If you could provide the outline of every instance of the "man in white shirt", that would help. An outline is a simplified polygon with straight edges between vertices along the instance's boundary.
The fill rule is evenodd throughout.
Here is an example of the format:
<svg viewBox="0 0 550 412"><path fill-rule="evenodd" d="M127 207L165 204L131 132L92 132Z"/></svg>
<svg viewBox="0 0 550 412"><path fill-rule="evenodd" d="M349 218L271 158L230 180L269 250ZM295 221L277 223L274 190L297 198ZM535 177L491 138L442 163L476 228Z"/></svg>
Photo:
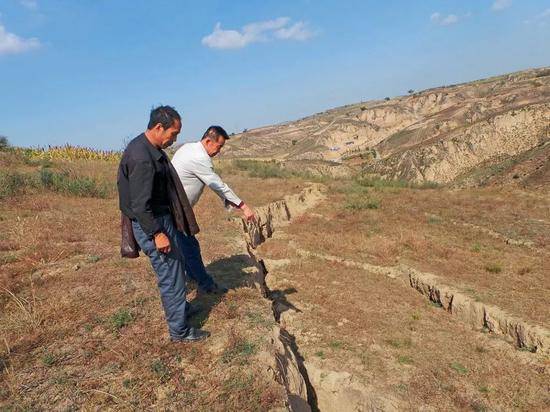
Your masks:
<svg viewBox="0 0 550 412"><path fill-rule="evenodd" d="M226 206L232 206L241 210L247 220L255 220L255 212L239 198L228 185L223 182L220 177L214 172L211 158L216 156L229 138L225 130L219 126L210 126L206 131L199 142L185 144L177 150L172 160L172 164L177 172L192 207L197 203L206 185L225 202ZM218 286L206 271L201 255L199 242L194 235L188 236L179 232L182 251L185 257L185 266L187 275L196 281L203 292L210 293L224 293L228 289Z"/></svg>

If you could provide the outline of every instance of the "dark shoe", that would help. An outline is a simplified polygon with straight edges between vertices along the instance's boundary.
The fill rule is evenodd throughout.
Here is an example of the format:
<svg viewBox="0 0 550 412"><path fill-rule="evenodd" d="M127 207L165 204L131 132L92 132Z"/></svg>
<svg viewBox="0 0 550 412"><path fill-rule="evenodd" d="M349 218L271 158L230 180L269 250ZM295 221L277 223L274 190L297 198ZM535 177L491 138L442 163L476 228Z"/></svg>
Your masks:
<svg viewBox="0 0 550 412"><path fill-rule="evenodd" d="M210 332L199 329L193 327L189 327L184 335L180 337L175 338L171 336L171 341L175 343L182 342L193 342L203 340L210 336Z"/></svg>
<svg viewBox="0 0 550 412"><path fill-rule="evenodd" d="M228 292L228 289L215 283L211 285L201 289L202 292L208 294L224 294Z"/></svg>
<svg viewBox="0 0 550 412"><path fill-rule="evenodd" d="M189 319L195 316L201 312L201 308L197 305L196 304L192 304L188 302L187 304L186 311L186 317Z"/></svg>

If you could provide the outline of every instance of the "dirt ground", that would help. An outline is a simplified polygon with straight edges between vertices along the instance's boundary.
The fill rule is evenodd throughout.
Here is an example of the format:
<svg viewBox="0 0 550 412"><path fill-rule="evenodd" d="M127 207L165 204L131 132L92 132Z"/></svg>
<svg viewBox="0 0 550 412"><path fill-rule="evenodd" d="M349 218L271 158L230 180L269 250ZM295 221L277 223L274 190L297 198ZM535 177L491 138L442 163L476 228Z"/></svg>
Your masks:
<svg viewBox="0 0 550 412"><path fill-rule="evenodd" d="M224 296L198 296L192 284L189 297L202 311L192 322L213 333L211 338L199 344L173 344L169 342L154 274L146 257L132 260L119 258L119 213L116 199L74 198L46 192L0 200L0 308L0 410L59 410L96 409L137 410L149 409L240 410L265 410L285 406L284 390L273 378L272 330L274 323L270 305L249 282L251 266L237 225L230 218L238 213L228 213L215 195L207 192L196 209L201 231L199 236L207 269L222 284L231 290ZM298 187L283 188L278 181L231 176L226 178L242 197L254 206L280 198ZM81 168L114 181L116 166L85 163Z"/></svg>
<svg viewBox="0 0 550 412"><path fill-rule="evenodd" d="M367 189L360 195L375 201L377 207L354 210L348 206L356 194L345 189L339 194L335 187L319 205L277 229L272 237L258 248L258 256L264 259L268 272L266 279L269 289L277 293L282 308L281 323L295 338L306 365L309 378L316 392L319 410L368 410L372 408L386 410L544 410L550 407L550 359L515 347L498 335L470 327L428 300L401 280L318 257L313 254L343 257L354 262L390 266L405 262L422 270L428 270L479 300L502 306L509 312L547 328L549 324L547 307L550 300L548 260L548 232L543 230L548 218L548 199L544 194L525 192L508 193L493 189L467 191L427 190L392 188ZM513 245L493 233L487 234L477 226L533 243ZM304 255L304 251L313 252L311 256Z"/></svg>
<svg viewBox="0 0 550 412"><path fill-rule="evenodd" d="M289 233L296 235L296 244L304 249L377 265L397 265L401 263L437 275L447 284L455 287L474 299L492 304L541 326L550 325L550 314L548 307L550 296L550 197L547 193L505 188L490 188L457 190L441 189L365 188L361 194L338 193L339 188L335 185L332 194L311 213L302 216L288 228ZM350 209L360 197L370 199L376 207L357 210Z"/></svg>
<svg viewBox="0 0 550 412"><path fill-rule="evenodd" d="M200 296L191 285L190 299L202 309L193 322L212 332L211 338L200 344L174 345L169 342L153 271L146 257L130 260L119 258L119 215L116 199L76 198L43 191L0 200L0 409L27 410L115 409L120 410L280 410L288 400L284 387L275 380L276 370L273 333L278 324L293 337L308 377L309 403L313 410L544 410L550 408L550 358L515 346L501 336L469 326L436 305L401 280L346 263L384 267L408 266L432 274L476 301L498 306L512 315L543 328L549 328L550 278L549 274L550 206L548 192L496 187L473 189L366 187L347 180L324 181L324 196L292 216L289 224L277 226L274 236L256 249L269 271L266 280L272 303L252 285L255 269L247 253L237 215L223 210L221 201L208 190L196 208L203 254L208 271L231 291L222 296ZM301 179L253 178L229 168L220 170L224 178L244 200L256 207L301 191L308 183ZM116 164L88 163L69 166L113 183ZM331 255L344 260L337 262L322 257Z"/></svg>

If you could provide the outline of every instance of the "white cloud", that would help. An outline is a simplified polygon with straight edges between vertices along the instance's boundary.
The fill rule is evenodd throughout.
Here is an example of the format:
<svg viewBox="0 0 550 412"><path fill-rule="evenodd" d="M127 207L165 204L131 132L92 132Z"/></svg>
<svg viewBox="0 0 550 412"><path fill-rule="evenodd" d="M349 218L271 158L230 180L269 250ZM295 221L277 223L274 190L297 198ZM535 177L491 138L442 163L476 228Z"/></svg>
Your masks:
<svg viewBox="0 0 550 412"><path fill-rule="evenodd" d="M434 12L430 17L430 19L432 22L441 26L446 26L454 24L458 22L459 21L459 17L458 16L454 14L450 14L446 16L440 15L442 14L438 12Z"/></svg>
<svg viewBox="0 0 550 412"><path fill-rule="evenodd" d="M300 21L290 25L290 18L286 17L280 17L276 19L251 23L246 25L240 30L225 30L221 28L221 23L217 23L212 33L206 36L202 40L202 44L210 48L227 49L235 49L242 48L251 43L259 42L263 42L275 39L290 40L306 40L313 37L314 33L309 30L306 23Z"/></svg>
<svg viewBox="0 0 550 412"><path fill-rule="evenodd" d="M247 45L251 41L246 38L244 34L234 30L225 30L221 29L221 24L217 23L212 33L202 39L202 44L209 47L214 48L226 49L237 48L241 48Z"/></svg>
<svg viewBox="0 0 550 412"><path fill-rule="evenodd" d="M24 7L30 10L34 11L38 9L38 4L37 0L19 0L19 3Z"/></svg>
<svg viewBox="0 0 550 412"><path fill-rule="evenodd" d="M507 8L511 6L512 2L512 0L495 0L491 7L493 11L500 11Z"/></svg>
<svg viewBox="0 0 550 412"><path fill-rule="evenodd" d="M547 24L550 17L550 8L547 8L540 13L536 15L531 19L525 20L524 21L525 24L536 24L540 27L545 27Z"/></svg>
<svg viewBox="0 0 550 412"><path fill-rule="evenodd" d="M438 12L434 12L430 17L430 20L433 22L438 22L440 20L441 16L442 15Z"/></svg>
<svg viewBox="0 0 550 412"><path fill-rule="evenodd" d="M300 21L296 23L289 27L284 27L278 30L274 33L277 38L288 40L295 40L304 41L309 39L315 35L311 30L309 30L305 22Z"/></svg>
<svg viewBox="0 0 550 412"><path fill-rule="evenodd" d="M38 39L34 38L25 39L7 31L4 26L0 23L0 55L9 54L16 54L25 52L40 47L40 43Z"/></svg>

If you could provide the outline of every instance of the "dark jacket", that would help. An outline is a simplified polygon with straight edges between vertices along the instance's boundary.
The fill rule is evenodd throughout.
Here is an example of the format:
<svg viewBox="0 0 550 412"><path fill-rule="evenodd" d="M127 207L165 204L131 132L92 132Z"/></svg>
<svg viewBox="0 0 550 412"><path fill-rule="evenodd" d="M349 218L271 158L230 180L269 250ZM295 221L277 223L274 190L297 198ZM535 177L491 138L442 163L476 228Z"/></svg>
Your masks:
<svg viewBox="0 0 550 412"><path fill-rule="evenodd" d="M122 213L122 237L121 254L126 257L138 257L137 248L131 227L131 220L137 220L145 233L152 237L162 230L155 217L170 213L178 230L188 235L193 235L199 232L199 228L181 182L167 155L161 150L152 145L143 134L130 141L123 155L119 166L117 183L118 187L120 209Z"/></svg>
<svg viewBox="0 0 550 412"><path fill-rule="evenodd" d="M163 151L151 144L143 133L130 142L127 146L120 161L117 180L120 210L131 219L138 221L144 232L151 237L162 229L155 218L170 213L170 202L168 194L168 178L169 172L168 161Z"/></svg>

